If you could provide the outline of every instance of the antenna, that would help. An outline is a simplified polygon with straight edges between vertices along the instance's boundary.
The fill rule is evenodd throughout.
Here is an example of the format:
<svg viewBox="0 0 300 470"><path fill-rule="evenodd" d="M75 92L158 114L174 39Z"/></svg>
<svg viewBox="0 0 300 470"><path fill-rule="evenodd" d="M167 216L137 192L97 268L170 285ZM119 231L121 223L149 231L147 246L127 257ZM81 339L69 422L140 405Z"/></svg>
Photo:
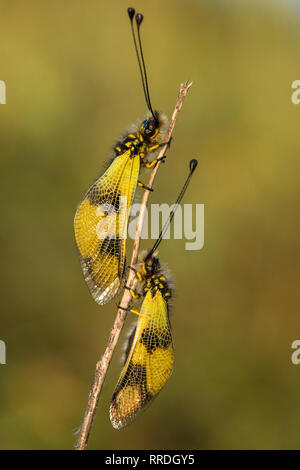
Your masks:
<svg viewBox="0 0 300 470"><path fill-rule="evenodd" d="M174 215L181 201L188 186L193 173L196 168L198 164L198 162L196 159L192 159L189 164L189 174L179 195L178 196L173 209L172 210L159 235L159 236L154 245L148 254L146 258L147 259L149 259L153 254L158 247L162 240L165 233L172 221L174 217Z"/></svg>
<svg viewBox="0 0 300 470"><path fill-rule="evenodd" d="M157 119L153 111L150 99L148 82L145 64L142 47L140 32L140 26L144 18L142 14L140 13L135 14L134 8L129 7L127 10L130 19L131 25L132 35L136 52L142 83L144 94L146 101L147 106L152 115L157 123ZM133 23L133 19L135 15L137 29L139 49L138 48Z"/></svg>
<svg viewBox="0 0 300 470"><path fill-rule="evenodd" d="M140 49L140 53L142 61L144 73L145 82L148 99L149 109L152 115L157 123L157 119L153 111L150 98L148 82L147 76L146 69L143 52L141 38L140 30L140 26L143 20L143 15L139 13L136 16L136 20L138 36L139 45Z"/></svg>

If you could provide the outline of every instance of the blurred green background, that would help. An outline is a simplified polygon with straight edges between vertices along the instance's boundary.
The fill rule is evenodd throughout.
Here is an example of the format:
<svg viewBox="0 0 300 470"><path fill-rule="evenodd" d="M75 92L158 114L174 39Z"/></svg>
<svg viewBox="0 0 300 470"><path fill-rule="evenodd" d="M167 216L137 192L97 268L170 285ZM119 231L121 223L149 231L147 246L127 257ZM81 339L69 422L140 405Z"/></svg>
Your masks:
<svg viewBox="0 0 300 470"><path fill-rule="evenodd" d="M0 79L7 83L7 105L0 105L1 181L1 309L0 338L7 344L7 364L0 366L0 449L71 449L82 418L96 362L104 348L116 311L115 302L101 308L91 299L82 276L73 239L73 219L76 205L100 171L116 137L131 123L144 117L146 111L126 11L127 6L133 6L144 13L143 37L153 106L171 115L180 83L188 78L194 81L178 120L167 162L159 171L151 201L172 203L187 172L188 159L197 156L200 163L184 203L205 203L205 247L199 251L184 251L184 240L166 241L161 246L160 255L174 273L177 291L172 320L176 357L175 371L162 393L136 422L120 432L112 429L107 408L120 371L121 346L117 348L105 383L89 443L89 449L220 449L274 449L299 448L300 408L300 367L291 363L291 342L300 337L299 300L299 153L299 106L291 104L291 82L299 78L299 12L296 2L217 1L185 0L117 2L12 1L1 0L0 37L1 62Z"/></svg>

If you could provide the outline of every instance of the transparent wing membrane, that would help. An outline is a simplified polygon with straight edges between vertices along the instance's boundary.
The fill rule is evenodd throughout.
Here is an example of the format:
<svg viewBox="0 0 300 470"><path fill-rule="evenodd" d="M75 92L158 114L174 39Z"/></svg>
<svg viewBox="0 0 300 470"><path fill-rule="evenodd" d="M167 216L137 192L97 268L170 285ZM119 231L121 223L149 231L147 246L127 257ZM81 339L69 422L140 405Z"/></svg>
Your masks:
<svg viewBox="0 0 300 470"><path fill-rule="evenodd" d="M139 158L130 158L130 150L115 158L105 173L94 183L78 207L75 217L74 223L75 237L84 276L94 300L101 305L105 304L115 296L123 282L125 264L126 240L129 211L136 188L140 165Z"/></svg>
<svg viewBox="0 0 300 470"><path fill-rule="evenodd" d="M174 352L168 314L168 308L167 303L161 292L157 290L152 297L151 291L148 291L143 301L134 336L130 350L125 364L114 392L110 408L110 417L112 424L115 428L119 429L131 423L157 395L166 383L173 369L174 357Z"/></svg>

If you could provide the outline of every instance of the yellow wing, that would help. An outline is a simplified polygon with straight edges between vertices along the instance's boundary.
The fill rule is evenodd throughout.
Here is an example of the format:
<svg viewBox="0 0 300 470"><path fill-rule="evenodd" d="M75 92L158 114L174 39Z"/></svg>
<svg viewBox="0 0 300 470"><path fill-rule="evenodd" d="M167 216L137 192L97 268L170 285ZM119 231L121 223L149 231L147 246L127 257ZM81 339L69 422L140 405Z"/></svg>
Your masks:
<svg viewBox="0 0 300 470"><path fill-rule="evenodd" d="M105 304L116 295L123 282L125 266L126 242L129 212L136 189L140 166L140 157L130 157L130 149L115 158L107 170L91 187L77 209L74 222L75 237L84 276L94 300L101 305Z"/></svg>
<svg viewBox="0 0 300 470"><path fill-rule="evenodd" d="M169 377L173 369L174 357L174 351L168 315L168 306L160 291L158 289L152 298L152 292L148 290L142 305L130 351L116 387L113 395L110 407L110 419L114 428L119 429L131 423L137 416L162 389Z"/></svg>

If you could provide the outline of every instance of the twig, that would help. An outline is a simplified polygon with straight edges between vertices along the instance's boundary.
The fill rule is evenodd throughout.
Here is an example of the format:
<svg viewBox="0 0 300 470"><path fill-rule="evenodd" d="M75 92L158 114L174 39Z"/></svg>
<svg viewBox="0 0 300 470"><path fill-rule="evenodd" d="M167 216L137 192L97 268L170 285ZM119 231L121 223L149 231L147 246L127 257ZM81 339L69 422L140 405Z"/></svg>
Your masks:
<svg viewBox="0 0 300 470"><path fill-rule="evenodd" d="M104 381L115 347L117 343L126 318L127 312L122 309L118 309L116 317L112 328L110 332L107 345L103 354L96 366L93 383L89 393L88 402L75 447L76 450L83 450L86 448L93 420ZM142 228L145 216L147 204L150 191L145 191L142 198L140 213L136 229L136 233L130 265L133 266L136 264L138 255ZM166 135L166 142L170 141L178 115L181 109L186 95L189 89L192 85L192 82L186 81L180 85L180 89L177 102L173 113L168 131ZM123 308L128 308L131 301L131 295L128 289L125 289L120 304ZM134 289L137 281L135 274L131 269L129 271L126 285ZM147 186L151 188L155 177L161 162L160 160L152 171ZM167 143L159 152L158 158L163 156L167 148Z"/></svg>

